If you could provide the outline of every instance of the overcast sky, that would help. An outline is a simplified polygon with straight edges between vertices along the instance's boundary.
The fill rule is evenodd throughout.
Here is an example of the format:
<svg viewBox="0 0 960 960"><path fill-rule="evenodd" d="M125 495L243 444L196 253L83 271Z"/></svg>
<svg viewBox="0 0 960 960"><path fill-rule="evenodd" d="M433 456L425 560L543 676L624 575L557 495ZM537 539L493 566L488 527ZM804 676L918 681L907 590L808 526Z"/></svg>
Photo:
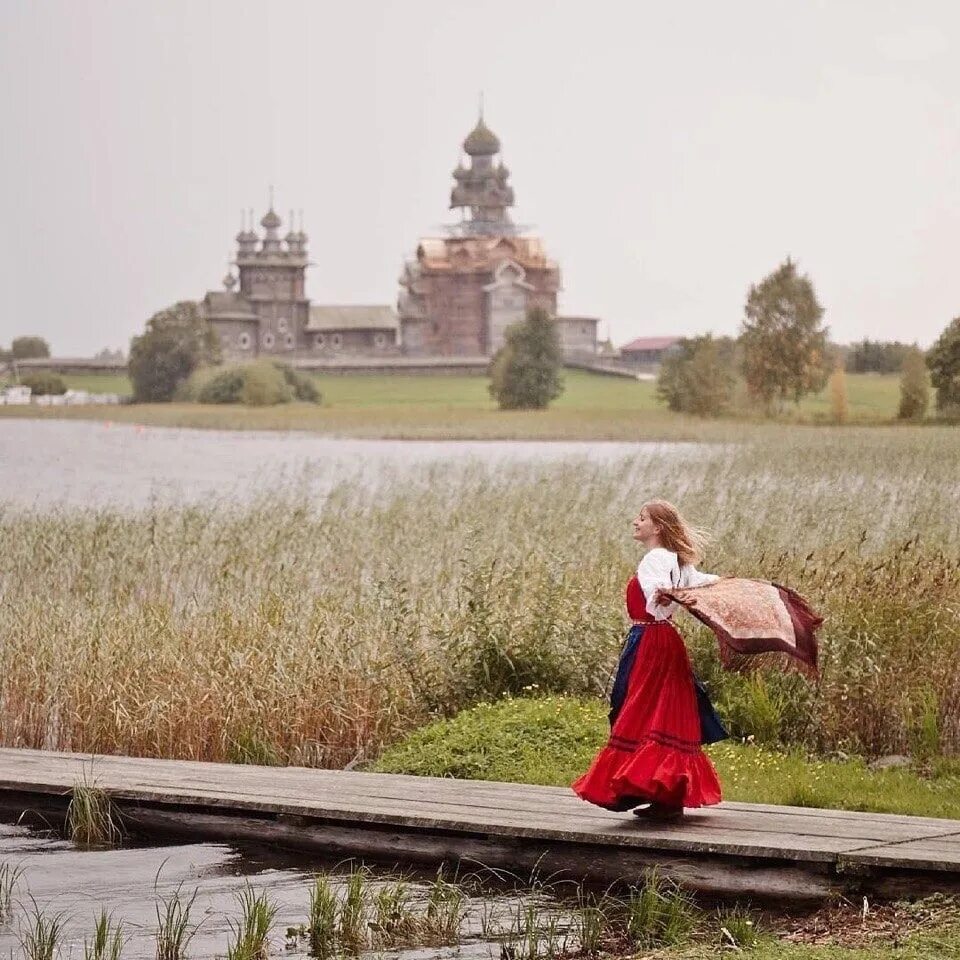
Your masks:
<svg viewBox="0 0 960 960"><path fill-rule="evenodd" d="M58 355L84 355L106 346L124 347L152 313L173 301L219 289L244 207L262 216L273 183L279 213L303 207L312 261L307 291L314 302L393 303L402 259L447 221L452 169L484 91L488 125L499 135L517 196L516 221L534 226L562 268L561 312L596 315L618 345L634 336L738 331L746 290L790 254L813 279L834 339L899 338L929 345L960 307L960 3L874 0L701 2L514 2L264 0L0 0L0 345L27 331L46 336Z"/></svg>

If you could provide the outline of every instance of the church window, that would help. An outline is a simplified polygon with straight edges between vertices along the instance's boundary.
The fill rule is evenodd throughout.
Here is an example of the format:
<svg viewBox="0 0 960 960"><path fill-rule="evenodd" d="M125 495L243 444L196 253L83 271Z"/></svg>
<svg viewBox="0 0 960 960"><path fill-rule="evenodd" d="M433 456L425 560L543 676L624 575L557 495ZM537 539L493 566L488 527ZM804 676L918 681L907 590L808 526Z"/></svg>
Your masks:
<svg viewBox="0 0 960 960"><path fill-rule="evenodd" d="M377 333L374 338L374 342L377 348L384 348L386 344L386 338L385 334L381 333Z"/></svg>
<svg viewBox="0 0 960 960"><path fill-rule="evenodd" d="M249 334L245 332L241 332L238 337L238 344L240 348L245 350L250 348L251 344L251 338Z"/></svg>
<svg viewBox="0 0 960 960"><path fill-rule="evenodd" d="M286 317L280 317L277 322L278 331L281 333L285 333L288 328L288 322Z"/></svg>
<svg viewBox="0 0 960 960"><path fill-rule="evenodd" d="M275 338L273 334L268 332L263 335L262 342L264 347L268 349L272 348L275 342Z"/></svg>
<svg viewBox="0 0 960 960"><path fill-rule="evenodd" d="M342 337L340 333L334 333L331 338L331 342L334 349L339 348L342 344Z"/></svg>
<svg viewBox="0 0 960 960"><path fill-rule="evenodd" d="M294 335L291 333L287 333L285 337L285 343L288 348L293 348L294 344Z"/></svg>
<svg viewBox="0 0 960 960"><path fill-rule="evenodd" d="M324 333L318 333L315 335L314 342L315 346L319 348L323 348L326 344L326 339Z"/></svg>

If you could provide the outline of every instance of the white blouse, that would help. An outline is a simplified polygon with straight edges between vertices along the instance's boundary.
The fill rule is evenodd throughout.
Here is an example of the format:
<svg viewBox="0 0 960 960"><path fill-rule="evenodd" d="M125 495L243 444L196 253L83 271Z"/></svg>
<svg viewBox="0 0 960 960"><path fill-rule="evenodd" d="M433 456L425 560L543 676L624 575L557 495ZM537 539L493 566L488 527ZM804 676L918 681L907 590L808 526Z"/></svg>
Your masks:
<svg viewBox="0 0 960 960"><path fill-rule="evenodd" d="M669 619L676 611L678 605L674 602L664 605L658 605L655 598L657 589L670 589L680 587L699 587L718 581L719 576L698 571L692 564L680 566L676 553L661 547L656 547L647 552L639 563L637 570L637 577L644 594L647 612L658 621Z"/></svg>

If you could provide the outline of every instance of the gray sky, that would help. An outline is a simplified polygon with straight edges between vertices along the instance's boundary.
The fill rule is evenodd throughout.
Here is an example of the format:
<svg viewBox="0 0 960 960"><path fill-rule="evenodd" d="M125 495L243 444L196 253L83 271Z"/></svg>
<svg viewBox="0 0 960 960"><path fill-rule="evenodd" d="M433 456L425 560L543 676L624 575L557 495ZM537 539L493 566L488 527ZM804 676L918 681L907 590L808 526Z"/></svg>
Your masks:
<svg viewBox="0 0 960 960"><path fill-rule="evenodd" d="M307 292L317 302L394 302L401 259L452 217L446 209L460 142L476 120L478 91L485 92L486 120L501 139L517 197L516 221L534 225L563 270L562 312L599 315L617 344L637 335L737 332L747 289L789 254L812 276L835 339L898 338L929 344L960 309L960 3L748 0L726 2L522 2L262 0L0 0L0 284L0 345L23 332L41 333L61 356L123 345L156 309L220 286L243 206L263 215L271 182L284 220L290 207L304 208L312 260Z"/></svg>

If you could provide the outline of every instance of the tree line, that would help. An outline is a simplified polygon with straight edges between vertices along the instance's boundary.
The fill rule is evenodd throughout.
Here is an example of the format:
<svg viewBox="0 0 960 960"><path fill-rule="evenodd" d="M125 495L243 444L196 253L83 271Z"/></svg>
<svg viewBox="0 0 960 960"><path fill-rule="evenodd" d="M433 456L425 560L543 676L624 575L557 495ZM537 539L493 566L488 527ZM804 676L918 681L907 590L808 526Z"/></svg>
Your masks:
<svg viewBox="0 0 960 960"><path fill-rule="evenodd" d="M749 404L770 416L781 412L785 406L830 386L830 399L834 420L846 420L845 372L901 373L899 418L921 420L927 413L931 385L936 391L936 413L949 419L960 417L960 316L950 323L930 350L924 352L914 344L865 340L845 349L829 344L823 311L809 277L801 274L790 258L748 291L739 337L703 335L681 339L664 360L657 375L657 397L672 410L699 416L718 416L731 409L741 383Z"/></svg>

